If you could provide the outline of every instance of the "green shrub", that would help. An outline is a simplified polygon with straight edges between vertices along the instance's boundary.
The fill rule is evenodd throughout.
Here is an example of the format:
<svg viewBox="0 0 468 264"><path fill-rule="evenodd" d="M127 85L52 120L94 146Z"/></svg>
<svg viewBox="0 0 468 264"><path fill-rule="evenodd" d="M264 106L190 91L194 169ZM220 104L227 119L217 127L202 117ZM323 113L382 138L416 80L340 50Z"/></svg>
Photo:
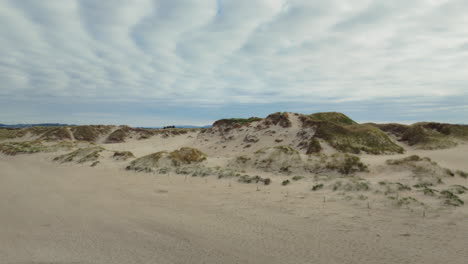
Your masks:
<svg viewBox="0 0 468 264"><path fill-rule="evenodd" d="M283 182L282 180L282 185L285 186L291 183L290 182L289 180L284 180Z"/></svg>

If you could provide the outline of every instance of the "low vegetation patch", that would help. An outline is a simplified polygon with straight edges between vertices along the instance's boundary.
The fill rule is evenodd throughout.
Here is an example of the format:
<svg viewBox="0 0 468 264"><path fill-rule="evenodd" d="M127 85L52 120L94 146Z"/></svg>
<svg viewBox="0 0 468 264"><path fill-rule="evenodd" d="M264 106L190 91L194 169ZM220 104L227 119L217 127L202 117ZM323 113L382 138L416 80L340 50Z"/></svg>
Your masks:
<svg viewBox="0 0 468 264"><path fill-rule="evenodd" d="M379 182L379 187L380 185L382 189L383 187L383 193L386 195L400 192L405 191L411 191L412 189L410 186L403 184L399 182L393 182L383 181Z"/></svg>
<svg viewBox="0 0 468 264"><path fill-rule="evenodd" d="M44 146L41 142L37 141L31 141L29 142L12 142L4 143L0 144L0 152L1 152L7 155L28 154L33 153L44 152L48 150L47 146Z"/></svg>
<svg viewBox="0 0 468 264"><path fill-rule="evenodd" d="M271 182L272 181L268 178L263 178L259 176L255 176L243 175L239 177L238 182L245 183L262 183L265 185L269 185Z"/></svg>
<svg viewBox="0 0 468 264"><path fill-rule="evenodd" d="M127 160L135 157L133 153L129 151L117 151L113 153L113 158L117 160Z"/></svg>
<svg viewBox="0 0 468 264"><path fill-rule="evenodd" d="M332 184L332 190L335 191L366 191L370 190L370 183L367 181L360 179L356 179L352 178L354 179L343 180L339 180Z"/></svg>
<svg viewBox="0 0 468 264"><path fill-rule="evenodd" d="M29 141L25 142L6 142L0 144L0 152L1 152L7 155L28 154L36 153L41 152L52 152L64 149L70 149L73 147L73 143L69 142L60 142L56 144L52 145L45 145L40 141Z"/></svg>
<svg viewBox="0 0 468 264"><path fill-rule="evenodd" d="M298 181L304 178L304 176L293 176L292 179L294 181Z"/></svg>
<svg viewBox="0 0 468 264"><path fill-rule="evenodd" d="M458 185L453 185L449 187L449 191L450 191L457 194L463 194L468 191L468 188L464 187L466 186Z"/></svg>
<svg viewBox="0 0 468 264"><path fill-rule="evenodd" d="M13 139L22 137L26 135L26 130L22 129L4 128L0 128L0 141L9 139Z"/></svg>
<svg viewBox="0 0 468 264"><path fill-rule="evenodd" d="M81 148L75 151L62 155L58 156L54 158L54 161L58 161L62 163L71 162L83 163L88 162L94 162L98 160L100 156L100 153L105 149L101 147L89 147L87 148Z"/></svg>
<svg viewBox="0 0 468 264"><path fill-rule="evenodd" d="M444 200L444 204L446 205L455 206L460 206L464 204L464 201L462 200L455 194L452 191L448 190L442 190L440 193L440 198Z"/></svg>
<svg viewBox="0 0 468 264"><path fill-rule="evenodd" d="M408 157L400 159L395 159L387 160L386 164L399 169L408 170L412 172L413 178L417 179L419 186L423 187L428 184L435 185L443 183L443 178L448 177L453 177L453 173L449 170L445 168L440 167L437 163L426 157L423 158L416 155L413 155Z"/></svg>
<svg viewBox="0 0 468 264"><path fill-rule="evenodd" d="M197 164L203 161L207 158L206 154L196 149L187 147L182 148L171 152L163 151L147 155L140 158L133 160L127 168L127 170L146 171L150 172L157 168L179 167L184 165Z"/></svg>

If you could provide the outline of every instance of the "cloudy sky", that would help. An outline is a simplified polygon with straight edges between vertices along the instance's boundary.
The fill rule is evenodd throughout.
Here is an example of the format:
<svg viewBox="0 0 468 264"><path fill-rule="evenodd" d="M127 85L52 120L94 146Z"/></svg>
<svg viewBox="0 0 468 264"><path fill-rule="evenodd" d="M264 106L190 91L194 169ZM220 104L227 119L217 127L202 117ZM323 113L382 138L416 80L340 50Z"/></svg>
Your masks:
<svg viewBox="0 0 468 264"><path fill-rule="evenodd" d="M264 116L272 112L287 111L310 113L321 111L340 111L359 121L390 121L409 122L425 120L468 123L468 0L460 0L236 0L0 0L0 123L56 122L82 124L96 123L153 126L175 124L205 125L219 118L233 117Z"/></svg>

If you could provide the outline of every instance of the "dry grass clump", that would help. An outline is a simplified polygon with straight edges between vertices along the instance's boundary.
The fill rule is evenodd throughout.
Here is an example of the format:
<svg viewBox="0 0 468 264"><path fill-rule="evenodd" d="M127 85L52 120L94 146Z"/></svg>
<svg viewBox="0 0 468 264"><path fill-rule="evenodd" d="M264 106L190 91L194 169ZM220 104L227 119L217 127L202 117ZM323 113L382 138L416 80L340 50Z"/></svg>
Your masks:
<svg viewBox="0 0 468 264"><path fill-rule="evenodd" d="M115 151L113 155L113 158L117 160L127 160L135 157L133 153L129 151Z"/></svg>
<svg viewBox="0 0 468 264"><path fill-rule="evenodd" d="M111 126L95 125L89 125L85 126L78 126L74 127L71 129L75 139L78 140L91 142L95 142L100 136L104 134L109 133L112 128Z"/></svg>
<svg viewBox="0 0 468 264"><path fill-rule="evenodd" d="M356 178L348 178L350 179L339 180L337 181L331 186L333 191L343 191L348 192L353 191L367 191L371 189L370 187L370 183L367 181L362 179Z"/></svg>
<svg viewBox="0 0 468 264"><path fill-rule="evenodd" d="M94 162L98 160L100 156L100 152L101 152L105 149L101 147L90 147L86 148L81 148L72 152L62 155L58 156L53 159L54 161L58 161L62 163L71 162L83 163L92 161L93 162Z"/></svg>
<svg viewBox="0 0 468 264"><path fill-rule="evenodd" d="M207 156L206 154L202 152L197 149L188 147L183 147L178 150L176 150L170 153L170 157L172 160L175 166L177 166L185 164L198 163L203 161L206 160Z"/></svg>
<svg viewBox="0 0 468 264"><path fill-rule="evenodd" d="M342 154L336 153L331 156L331 160L328 161L325 166L328 169L333 171L337 171L342 174L347 175L352 174L358 172L368 172L368 166L361 162L360 158L357 156L346 154Z"/></svg>
<svg viewBox="0 0 468 264"><path fill-rule="evenodd" d="M288 113L284 112L276 112L278 113L274 113L267 116L264 121L264 125L268 126L271 125L278 125L284 128L292 127L291 126L292 124L290 120L289 121L289 117Z"/></svg>

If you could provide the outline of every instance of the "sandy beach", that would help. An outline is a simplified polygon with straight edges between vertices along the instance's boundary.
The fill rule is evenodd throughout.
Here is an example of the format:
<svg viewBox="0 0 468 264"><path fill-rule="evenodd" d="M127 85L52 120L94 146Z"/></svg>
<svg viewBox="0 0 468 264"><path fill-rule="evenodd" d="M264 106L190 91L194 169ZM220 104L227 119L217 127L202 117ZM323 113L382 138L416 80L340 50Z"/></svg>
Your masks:
<svg viewBox="0 0 468 264"><path fill-rule="evenodd" d="M0 157L0 258L3 263L249 263L465 263L468 253L466 249L468 228L466 207L427 213L423 218L422 212L376 207L371 202L370 209L363 203L355 204L329 198L326 193L311 193L306 183L287 186L273 185L256 189L256 185L241 184L229 179L186 177L179 175L158 175L130 172L121 169L95 168L54 164L50 162L51 154L37 154L33 156Z"/></svg>

